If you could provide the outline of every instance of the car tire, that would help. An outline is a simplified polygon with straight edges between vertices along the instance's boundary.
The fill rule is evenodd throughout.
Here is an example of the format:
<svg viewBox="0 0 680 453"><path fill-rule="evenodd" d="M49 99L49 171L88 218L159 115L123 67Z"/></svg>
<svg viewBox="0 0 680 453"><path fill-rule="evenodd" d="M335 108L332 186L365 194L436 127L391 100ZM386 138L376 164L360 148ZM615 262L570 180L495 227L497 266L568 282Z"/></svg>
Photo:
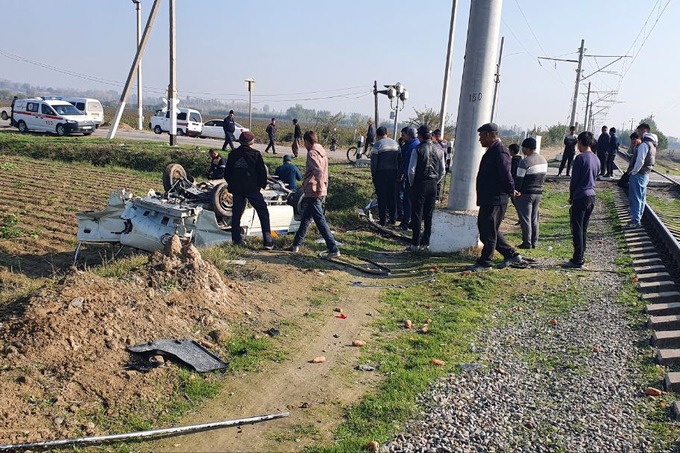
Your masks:
<svg viewBox="0 0 680 453"><path fill-rule="evenodd" d="M184 130L180 128L178 128L177 131L177 135L180 136L184 136L185 134Z"/></svg>
<svg viewBox="0 0 680 453"><path fill-rule="evenodd" d="M9 118L9 116L6 111L2 111L1 116L2 119L4 120L8 120Z"/></svg>
<svg viewBox="0 0 680 453"><path fill-rule="evenodd" d="M302 214L302 203L304 196L304 191L303 187L299 187L296 191L290 194L288 198L287 203L293 207L295 220L300 221Z"/></svg>
<svg viewBox="0 0 680 453"><path fill-rule="evenodd" d="M18 126L17 126L20 133L25 133L29 131L29 130L26 124L23 120L22 120L18 122Z"/></svg>
<svg viewBox="0 0 680 453"><path fill-rule="evenodd" d="M156 134L161 134L162 132L162 130L159 125L157 125L153 128L153 132Z"/></svg>
<svg viewBox="0 0 680 453"><path fill-rule="evenodd" d="M88 136L92 135L92 132L86 132L85 131L84 136Z"/></svg>
<svg viewBox="0 0 680 453"><path fill-rule="evenodd" d="M225 219L231 219L233 204L233 195L228 192L226 181L225 183L221 183L214 187L211 194L211 205L214 212Z"/></svg>
<svg viewBox="0 0 680 453"><path fill-rule="evenodd" d="M66 133L65 127L61 124L58 124L55 129L56 135L60 136L60 137L65 135Z"/></svg>
<svg viewBox="0 0 680 453"><path fill-rule="evenodd" d="M167 192L176 184L178 180L187 179L187 174L184 168L180 164L172 163L165 167L163 175L163 186L165 191Z"/></svg>

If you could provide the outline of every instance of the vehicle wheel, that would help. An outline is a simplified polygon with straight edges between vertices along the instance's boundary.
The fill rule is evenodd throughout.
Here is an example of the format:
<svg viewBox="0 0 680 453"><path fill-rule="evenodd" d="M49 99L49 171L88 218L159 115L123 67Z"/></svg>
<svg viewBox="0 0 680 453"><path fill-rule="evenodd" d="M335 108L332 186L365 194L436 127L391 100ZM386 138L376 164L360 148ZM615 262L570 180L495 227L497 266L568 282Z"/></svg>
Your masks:
<svg viewBox="0 0 680 453"><path fill-rule="evenodd" d="M233 195L228 192L227 185L226 183L221 183L215 186L211 194L211 203L213 211L217 214L227 219L230 219L232 215L233 201Z"/></svg>
<svg viewBox="0 0 680 453"><path fill-rule="evenodd" d="M153 129L154 133L157 134L161 134L162 132L162 130L159 125L156 125Z"/></svg>
<svg viewBox="0 0 680 453"><path fill-rule="evenodd" d="M58 124L56 127L56 134L59 136L64 136L66 133L64 126L62 124Z"/></svg>
<svg viewBox="0 0 680 453"><path fill-rule="evenodd" d="M296 220L300 220L302 213L302 203L304 196L304 191L303 187L299 187L295 192L290 194L287 203L293 207L294 213L294 217Z"/></svg>
<svg viewBox="0 0 680 453"><path fill-rule="evenodd" d="M355 147L350 147L347 151L347 158L349 162L356 162L357 158L357 148Z"/></svg>
<svg viewBox="0 0 680 453"><path fill-rule="evenodd" d="M166 192L170 190L179 180L187 178L187 174L184 168L180 164L172 163L165 168L163 175L163 187Z"/></svg>
<svg viewBox="0 0 680 453"><path fill-rule="evenodd" d="M177 131L177 135L180 136L184 136L185 134L184 130L180 128L178 128Z"/></svg>
<svg viewBox="0 0 680 453"><path fill-rule="evenodd" d="M9 116L6 111L2 111L1 116L2 119L4 120L8 120L9 118Z"/></svg>
<svg viewBox="0 0 680 453"><path fill-rule="evenodd" d="M92 135L92 132L88 132L84 133L84 136L88 136Z"/></svg>
<svg viewBox="0 0 680 453"><path fill-rule="evenodd" d="M19 132L24 133L28 132L28 128L26 124L23 120L22 120L18 122L18 128Z"/></svg>

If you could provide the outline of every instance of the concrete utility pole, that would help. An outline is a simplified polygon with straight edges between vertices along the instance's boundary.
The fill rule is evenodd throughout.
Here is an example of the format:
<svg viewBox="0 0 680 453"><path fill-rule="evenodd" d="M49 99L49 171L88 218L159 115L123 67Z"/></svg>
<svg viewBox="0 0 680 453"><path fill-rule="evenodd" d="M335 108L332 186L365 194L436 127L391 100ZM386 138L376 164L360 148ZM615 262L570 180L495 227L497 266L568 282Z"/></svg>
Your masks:
<svg viewBox="0 0 680 453"><path fill-rule="evenodd" d="M154 0L144 31L129 73L122 93L121 94L119 105L109 130L108 139L113 139L115 136L129 93L131 87L131 83L139 66L151 29L160 5L160 0Z"/></svg>
<svg viewBox="0 0 680 453"><path fill-rule="evenodd" d="M579 56L578 65L576 73L576 78L574 95L572 105L570 124L570 126L573 126L575 122L575 118L578 99L578 95L581 79L582 64L584 53L584 39L581 39L581 45L579 51Z"/></svg>
<svg viewBox="0 0 680 453"><path fill-rule="evenodd" d="M138 130L143 130L143 107L142 84L142 63L141 58L138 65L137 74L137 92L138 104ZM141 26L141 0L132 0L135 5L136 9L137 37L137 47L139 47L141 40L142 31Z"/></svg>
<svg viewBox="0 0 680 453"><path fill-rule="evenodd" d="M374 86L373 90L374 98L374 123L378 128L379 124L379 111L378 96L377 81L374 81Z"/></svg>
<svg viewBox="0 0 680 453"><path fill-rule="evenodd" d="M586 100L586 106L583 125L585 130L589 129L588 128L589 122L589 112L590 100L591 86L591 82L589 82L588 85L588 90Z"/></svg>
<svg viewBox="0 0 680 453"><path fill-rule="evenodd" d="M255 81L252 77L251 78L245 79L246 89L248 90L249 96L249 128L252 132L252 93L254 89Z"/></svg>
<svg viewBox="0 0 680 453"><path fill-rule="evenodd" d="M175 10L175 0L169 0L169 23L170 43L169 47L170 53L169 58L170 68L169 66L170 74L169 79L168 106L170 114L170 129L169 144L174 147L177 143L177 122L178 104L176 84L176 39L175 29L176 25Z"/></svg>
<svg viewBox="0 0 680 453"><path fill-rule="evenodd" d="M504 46L504 37L502 37L501 40L500 48L496 70L494 85L494 90L492 106L491 117L490 121L493 122L494 120L496 108L497 100L497 96L499 88L500 82L500 71L502 59L502 55Z"/></svg>
<svg viewBox="0 0 680 453"><path fill-rule="evenodd" d="M442 99L440 114L440 123L439 128L442 132L443 136L445 136L445 128L449 83L452 61L453 48L455 28L455 20L457 8L457 0L452 0L452 7L450 23L450 27L445 68L444 75Z"/></svg>
<svg viewBox="0 0 680 453"><path fill-rule="evenodd" d="M476 209L475 180L483 150L478 140L477 129L483 124L488 122L491 116L496 55L501 20L502 0L474 0L471 4L464 64L456 126L456 152L454 153L448 202L448 209L463 211Z"/></svg>

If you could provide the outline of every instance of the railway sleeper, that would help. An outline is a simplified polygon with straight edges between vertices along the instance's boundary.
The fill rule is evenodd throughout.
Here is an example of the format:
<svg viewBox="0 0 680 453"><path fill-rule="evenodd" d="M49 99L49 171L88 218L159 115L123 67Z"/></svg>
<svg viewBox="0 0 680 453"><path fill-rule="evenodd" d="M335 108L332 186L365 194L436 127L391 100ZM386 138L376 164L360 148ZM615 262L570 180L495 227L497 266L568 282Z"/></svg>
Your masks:
<svg viewBox="0 0 680 453"><path fill-rule="evenodd" d="M674 281L668 280L661 280L657 281L646 281L638 282L638 286L639 290L645 293L652 293L656 291L661 293L666 292L672 292L674 289L677 293L677 286ZM680 300L680 297L677 298Z"/></svg>
<svg viewBox="0 0 680 453"><path fill-rule="evenodd" d="M659 349L657 352L657 359L658 363L664 366L674 366L680 364L680 349Z"/></svg>
<svg viewBox="0 0 680 453"><path fill-rule="evenodd" d="M663 272L656 272L642 273L636 274L636 279L637 277L638 282L656 282L663 281L672 280L670 274L667 272L661 271Z"/></svg>
<svg viewBox="0 0 680 453"><path fill-rule="evenodd" d="M668 303L658 303L650 304L646 305L644 312L652 316L661 316L680 315L680 302L670 302Z"/></svg>
<svg viewBox="0 0 680 453"><path fill-rule="evenodd" d="M641 300L647 302L652 303L675 302L680 300L680 292L676 290L670 290L672 291L655 292L643 293L640 297Z"/></svg>
<svg viewBox="0 0 680 453"><path fill-rule="evenodd" d="M680 330L667 330L665 331L654 331L651 340L652 345L658 348L680 348Z"/></svg>
<svg viewBox="0 0 680 453"><path fill-rule="evenodd" d="M670 330L680 330L680 315L665 315L661 316L650 316L648 320L648 328L655 331Z"/></svg>

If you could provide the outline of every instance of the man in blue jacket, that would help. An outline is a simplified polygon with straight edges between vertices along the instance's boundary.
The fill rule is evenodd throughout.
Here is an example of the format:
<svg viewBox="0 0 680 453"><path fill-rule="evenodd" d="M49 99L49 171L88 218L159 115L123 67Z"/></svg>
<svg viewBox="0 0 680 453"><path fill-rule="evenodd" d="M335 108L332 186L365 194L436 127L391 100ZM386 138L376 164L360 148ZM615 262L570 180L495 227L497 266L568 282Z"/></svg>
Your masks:
<svg viewBox="0 0 680 453"><path fill-rule="evenodd" d="M232 152L234 150L234 146L233 142L235 129L234 110L230 110L228 115L224 118L223 123L223 130L225 134L225 141L222 147L222 151L226 151L227 144L231 149Z"/></svg>
<svg viewBox="0 0 680 453"><path fill-rule="evenodd" d="M401 186L400 193L397 198L401 200L401 204L397 203L397 211L401 218L400 228L404 230L409 229L412 216L412 205L411 186L408 177L408 168L412 152L421 143L417 137L417 132L414 127L402 128L401 139L403 143L401 147L401 169L399 177Z"/></svg>
<svg viewBox="0 0 680 453"><path fill-rule="evenodd" d="M287 184L291 191L295 192L297 189L297 181L302 181L302 175L298 167L292 164L292 159L290 155L285 155L283 158L283 164L277 167L275 171L275 175L279 178L279 180Z"/></svg>
<svg viewBox="0 0 680 453"><path fill-rule="evenodd" d="M500 230L500 226L506 212L509 198L520 195L514 188L514 183L511 173L511 160L508 150L502 143L498 135L499 129L495 123L486 123L478 129L479 141L483 147L487 148L481 160L476 181L477 203L479 207L478 218L478 228L480 240L483 244L482 253L475 263L467 268L474 272L492 269L492 260L495 249L504 256L504 261L496 266L501 269L513 264L519 264L523 262L522 258L506 240Z"/></svg>

